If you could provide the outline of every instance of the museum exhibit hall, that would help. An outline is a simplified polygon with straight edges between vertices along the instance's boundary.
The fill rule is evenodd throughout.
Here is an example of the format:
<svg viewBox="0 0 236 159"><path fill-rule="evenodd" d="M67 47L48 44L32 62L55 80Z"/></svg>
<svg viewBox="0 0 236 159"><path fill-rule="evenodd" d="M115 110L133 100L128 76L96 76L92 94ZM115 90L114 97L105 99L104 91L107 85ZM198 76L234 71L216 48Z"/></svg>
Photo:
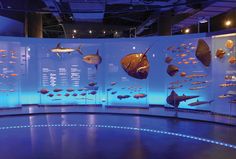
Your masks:
<svg viewBox="0 0 236 159"><path fill-rule="evenodd" d="M0 0L0 149L1 159L236 159L236 0L83 0Z"/></svg>

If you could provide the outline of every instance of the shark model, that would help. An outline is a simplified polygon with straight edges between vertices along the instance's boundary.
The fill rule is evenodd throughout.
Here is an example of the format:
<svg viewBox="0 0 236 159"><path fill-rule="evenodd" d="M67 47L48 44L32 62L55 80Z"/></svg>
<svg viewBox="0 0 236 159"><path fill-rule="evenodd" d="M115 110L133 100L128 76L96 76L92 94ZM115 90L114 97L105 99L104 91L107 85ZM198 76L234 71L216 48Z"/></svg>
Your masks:
<svg viewBox="0 0 236 159"><path fill-rule="evenodd" d="M210 104L214 101L213 100L207 101L202 101L196 100L198 101L188 104L190 106L197 106L205 104Z"/></svg>
<svg viewBox="0 0 236 159"><path fill-rule="evenodd" d="M200 96L187 96L183 94L184 95L180 96L174 91L173 90L169 96L168 96L166 100L168 104L169 104L177 108L179 106L180 102L195 98L197 98Z"/></svg>
<svg viewBox="0 0 236 159"><path fill-rule="evenodd" d="M60 43L58 43L56 47L51 49L50 51L53 53L56 53L57 55L57 56L61 57L61 54L65 53L70 54L72 52L76 51L82 55L83 54L80 49L80 47L76 49L70 48L66 48L62 47Z"/></svg>

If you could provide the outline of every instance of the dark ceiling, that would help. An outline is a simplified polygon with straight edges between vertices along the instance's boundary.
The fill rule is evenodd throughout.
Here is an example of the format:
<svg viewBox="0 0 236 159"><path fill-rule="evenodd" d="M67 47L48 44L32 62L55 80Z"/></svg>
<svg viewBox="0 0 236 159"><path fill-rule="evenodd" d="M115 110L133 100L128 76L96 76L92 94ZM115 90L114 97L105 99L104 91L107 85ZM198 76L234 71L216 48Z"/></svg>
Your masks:
<svg viewBox="0 0 236 159"><path fill-rule="evenodd" d="M44 37L70 37L74 36L75 38L80 37L102 37L125 36L129 36L135 29L138 36L142 36L141 35L156 34L158 33L158 21L162 18L170 19L173 26L173 31L178 32L183 28L189 26L188 21L189 17L193 16L200 13L203 10L210 7L218 2L222 2L223 6L218 8L217 13L216 10L214 16L230 10L236 6L236 0L226 0L220 1L210 0L134 0L0 0L0 15L6 16L24 22L24 18L27 13L37 13L42 14L43 20L43 25ZM197 17L194 17L197 19L203 17L212 17L212 11L206 11ZM75 28L77 30L76 34L72 32ZM91 35L88 30L93 30ZM226 6L231 2L231 5Z"/></svg>

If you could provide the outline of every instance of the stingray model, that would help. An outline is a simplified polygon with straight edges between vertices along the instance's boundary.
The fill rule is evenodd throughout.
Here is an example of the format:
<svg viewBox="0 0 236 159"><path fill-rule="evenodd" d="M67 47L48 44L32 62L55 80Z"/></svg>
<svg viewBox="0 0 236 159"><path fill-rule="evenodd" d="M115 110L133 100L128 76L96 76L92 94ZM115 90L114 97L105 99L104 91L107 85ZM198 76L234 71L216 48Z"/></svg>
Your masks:
<svg viewBox="0 0 236 159"><path fill-rule="evenodd" d="M210 67L211 59L211 53L210 49L208 45L203 39L199 39L198 41L197 48L195 54L195 55L197 58L203 65L208 67L209 65Z"/></svg>
<svg viewBox="0 0 236 159"><path fill-rule="evenodd" d="M150 48L149 48L143 53L133 53L129 54L122 58L120 62L122 67L124 70L128 75L137 79L146 79L148 75L149 69L149 62L146 55Z"/></svg>
<svg viewBox="0 0 236 159"><path fill-rule="evenodd" d="M82 55L83 54L80 49L80 47L79 47L76 49L70 48L66 48L62 47L60 43L58 43L56 47L51 49L50 51L53 53L56 53L57 55L57 56L61 57L62 54L71 54L71 53L76 51Z"/></svg>

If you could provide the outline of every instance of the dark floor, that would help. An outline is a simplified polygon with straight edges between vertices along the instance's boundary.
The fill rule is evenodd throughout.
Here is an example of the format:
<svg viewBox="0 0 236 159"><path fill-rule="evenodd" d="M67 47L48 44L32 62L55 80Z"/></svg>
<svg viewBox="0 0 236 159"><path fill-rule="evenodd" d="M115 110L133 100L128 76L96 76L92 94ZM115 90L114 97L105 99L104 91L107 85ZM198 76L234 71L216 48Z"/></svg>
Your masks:
<svg viewBox="0 0 236 159"><path fill-rule="evenodd" d="M229 159L235 159L236 153L236 127L231 127L223 125L219 125L210 123L189 121L185 120L128 116L120 115L86 115L80 114L76 115L69 114L67 115L47 115L33 116L11 117L4 117L0 118L0 158L7 159L45 159L49 158L64 159L142 159ZM188 134L199 138L189 138ZM221 142L226 143L220 146ZM101 127L95 127L99 125ZM235 146L233 148L229 146ZM168 133L173 132L172 134Z"/></svg>

